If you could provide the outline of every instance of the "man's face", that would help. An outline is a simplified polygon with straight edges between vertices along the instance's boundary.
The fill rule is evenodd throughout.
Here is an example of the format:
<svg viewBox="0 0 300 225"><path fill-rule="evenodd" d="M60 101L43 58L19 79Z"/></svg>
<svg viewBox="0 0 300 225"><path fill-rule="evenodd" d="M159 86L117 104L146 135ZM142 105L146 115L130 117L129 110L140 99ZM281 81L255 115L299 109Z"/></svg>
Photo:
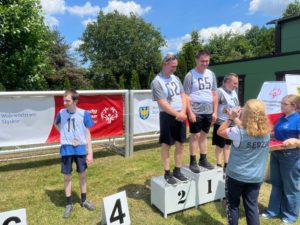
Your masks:
<svg viewBox="0 0 300 225"><path fill-rule="evenodd" d="M72 95L66 95L65 97L64 95L63 101L65 108L69 109L68 110L70 109L74 109L76 106L77 101L74 101L71 96Z"/></svg>
<svg viewBox="0 0 300 225"><path fill-rule="evenodd" d="M225 87L229 90L232 91L236 89L238 86L238 78L233 76L225 83Z"/></svg>
<svg viewBox="0 0 300 225"><path fill-rule="evenodd" d="M178 63L177 59L173 59L175 60L169 60L171 61L167 62L164 63L165 69L169 74L173 74L176 70Z"/></svg>
<svg viewBox="0 0 300 225"><path fill-rule="evenodd" d="M204 72L205 68L206 70L208 66L210 61L210 56L208 55L202 55L197 59L196 60L196 66L198 71L203 72Z"/></svg>

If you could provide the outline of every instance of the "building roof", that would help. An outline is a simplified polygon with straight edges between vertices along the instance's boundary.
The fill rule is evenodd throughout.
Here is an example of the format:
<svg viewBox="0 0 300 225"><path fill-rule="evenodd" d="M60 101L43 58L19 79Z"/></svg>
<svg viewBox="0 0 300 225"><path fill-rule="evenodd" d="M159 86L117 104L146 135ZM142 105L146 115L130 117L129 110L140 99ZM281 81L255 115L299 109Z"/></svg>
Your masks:
<svg viewBox="0 0 300 225"><path fill-rule="evenodd" d="M281 18L273 20L268 22L267 25L274 24L289 22L290 21L300 19L300 14L298 15L286 17Z"/></svg>

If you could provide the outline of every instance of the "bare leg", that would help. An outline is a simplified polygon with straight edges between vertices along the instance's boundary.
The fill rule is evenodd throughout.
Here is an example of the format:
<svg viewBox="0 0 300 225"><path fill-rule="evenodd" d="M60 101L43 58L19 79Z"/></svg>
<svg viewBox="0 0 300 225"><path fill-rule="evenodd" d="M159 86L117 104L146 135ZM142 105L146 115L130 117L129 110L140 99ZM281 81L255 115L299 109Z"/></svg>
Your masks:
<svg viewBox="0 0 300 225"><path fill-rule="evenodd" d="M163 142L161 149L161 157L163 162L164 170L170 170L169 155L170 145L164 144Z"/></svg>
<svg viewBox="0 0 300 225"><path fill-rule="evenodd" d="M182 162L183 158L184 148L183 143L177 142L175 144L175 166L179 168L182 166Z"/></svg>

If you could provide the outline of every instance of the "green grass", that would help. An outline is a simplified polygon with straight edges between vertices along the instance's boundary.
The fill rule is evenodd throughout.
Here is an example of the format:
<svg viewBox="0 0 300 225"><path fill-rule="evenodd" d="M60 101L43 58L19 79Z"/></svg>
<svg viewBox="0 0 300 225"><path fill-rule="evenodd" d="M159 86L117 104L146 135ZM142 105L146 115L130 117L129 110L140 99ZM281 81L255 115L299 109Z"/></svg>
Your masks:
<svg viewBox="0 0 300 225"><path fill-rule="evenodd" d="M20 161L0 164L0 173L1 177L0 190L0 212L21 208L26 208L28 224L33 225L38 225L42 224L49 225L69 224L76 225L94 225L99 224L101 220L102 198L120 191L126 190L131 220L133 225L194 224L201 225L219 225L226 224L225 203L220 201L213 202L202 205L197 208L193 208L180 212L169 215L166 220L155 207L150 205L150 177L162 175L163 171L160 156L160 149L158 145L140 146L131 158L125 158L107 150L97 151L94 155L94 164L88 168L88 199L95 204L97 208L93 213L79 207L79 198L80 194L78 182L78 176L74 172L73 183L73 195L74 209L70 218L66 220L62 219L65 204L65 200L63 188L63 177L60 173L60 159L57 157ZM259 198L260 210L263 210L267 205L271 187L267 183L263 184ZM278 225L282 223L278 218L274 220L261 220L261 225ZM208 156L211 161L215 163L213 150L210 145ZM241 209L240 224L247 224L243 211ZM185 156L184 163L188 163L188 146L185 144ZM173 163L174 148L173 147L171 153Z"/></svg>

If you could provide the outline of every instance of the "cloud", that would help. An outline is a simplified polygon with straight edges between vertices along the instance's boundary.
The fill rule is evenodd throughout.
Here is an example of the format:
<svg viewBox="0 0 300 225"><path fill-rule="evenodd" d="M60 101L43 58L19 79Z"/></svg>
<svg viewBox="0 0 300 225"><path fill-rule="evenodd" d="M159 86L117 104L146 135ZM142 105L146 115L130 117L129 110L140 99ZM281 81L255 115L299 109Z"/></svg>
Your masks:
<svg viewBox="0 0 300 225"><path fill-rule="evenodd" d="M277 1L271 0L252 0L250 1L249 10L250 14L253 14L260 11L264 14L270 16L275 16L277 17L282 15L288 4L294 2L294 0L275 0Z"/></svg>
<svg viewBox="0 0 300 225"><path fill-rule="evenodd" d="M59 25L59 20L52 16L48 15L45 16L45 21L48 26L52 28Z"/></svg>
<svg viewBox="0 0 300 225"><path fill-rule="evenodd" d="M91 6L93 5L89 2L86 2L85 5L81 6L76 6L78 5L73 6L69 6L67 7L67 11L71 14L80 16L82 17L90 15L91 16L95 16L99 13L100 9L100 7L98 6Z"/></svg>
<svg viewBox="0 0 300 225"><path fill-rule="evenodd" d="M41 0L41 4L43 9L46 13L48 15L58 14L62 14L64 13L66 9L65 2L64 0Z"/></svg>
<svg viewBox="0 0 300 225"><path fill-rule="evenodd" d="M96 19L89 18L87 19L82 21L82 24L86 27L88 24L96 21Z"/></svg>
<svg viewBox="0 0 300 225"><path fill-rule="evenodd" d="M204 43L208 43L211 38L215 35L223 35L229 32L236 34L245 34L246 31L252 28L252 25L249 23L244 24L241 22L235 21L237 22L234 22L229 25L223 24L218 27L212 27L204 28L198 31L201 39ZM168 51L172 51L176 52L180 51L184 43L191 41L191 35L189 34L185 34L184 36L170 39L167 40L167 47L163 47L162 50L164 52Z"/></svg>
<svg viewBox="0 0 300 225"><path fill-rule="evenodd" d="M76 40L72 42L71 47L71 51L76 51L80 46L80 45L84 43L82 40Z"/></svg>
<svg viewBox="0 0 300 225"><path fill-rule="evenodd" d="M116 0L112 0L111 2L110 0L107 6L103 8L103 12L106 14L112 12L117 11L121 14L129 16L131 14L129 13L134 13L136 15L140 16L150 11L152 7L148 6L144 8L140 5L132 1L125 2Z"/></svg>

